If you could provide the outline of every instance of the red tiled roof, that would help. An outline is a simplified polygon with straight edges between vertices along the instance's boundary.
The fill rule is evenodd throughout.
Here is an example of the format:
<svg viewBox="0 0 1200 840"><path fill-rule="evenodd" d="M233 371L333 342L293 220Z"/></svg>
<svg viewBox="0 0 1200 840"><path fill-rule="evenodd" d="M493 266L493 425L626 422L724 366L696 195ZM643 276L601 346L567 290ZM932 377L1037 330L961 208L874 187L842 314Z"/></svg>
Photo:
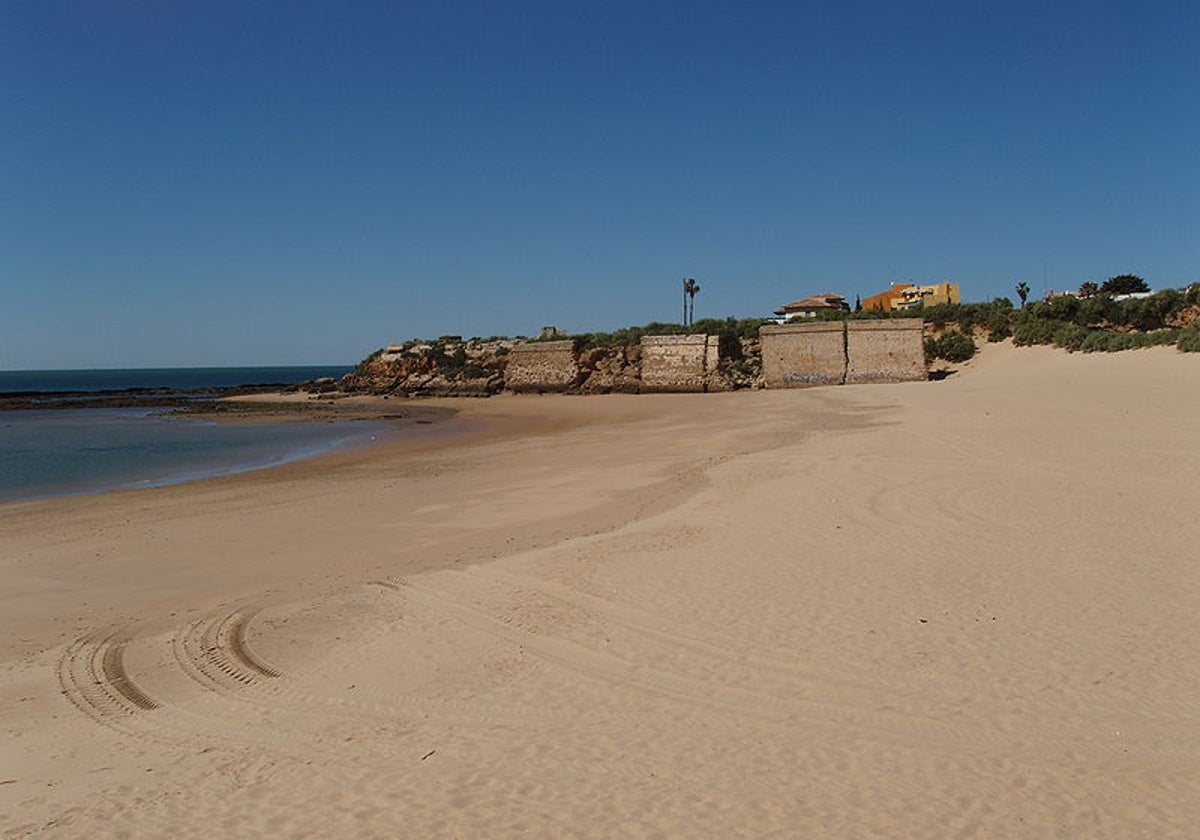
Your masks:
<svg viewBox="0 0 1200 840"><path fill-rule="evenodd" d="M834 293L824 293L805 298L799 301L786 304L780 309L775 311L779 313L817 309L843 309L848 306L844 296Z"/></svg>

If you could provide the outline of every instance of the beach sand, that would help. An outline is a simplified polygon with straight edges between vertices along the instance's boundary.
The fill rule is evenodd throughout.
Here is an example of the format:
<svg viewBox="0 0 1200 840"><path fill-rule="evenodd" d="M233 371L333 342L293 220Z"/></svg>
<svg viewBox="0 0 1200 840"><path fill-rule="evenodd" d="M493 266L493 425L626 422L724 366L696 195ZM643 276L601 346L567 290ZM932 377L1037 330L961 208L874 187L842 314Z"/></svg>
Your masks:
<svg viewBox="0 0 1200 840"><path fill-rule="evenodd" d="M941 382L705 395L514 397L441 403L460 415L373 448L185 486L0 505L0 837L528 837L1193 838L1200 823L1200 574L1200 358L1165 348L1092 356L999 344Z"/></svg>

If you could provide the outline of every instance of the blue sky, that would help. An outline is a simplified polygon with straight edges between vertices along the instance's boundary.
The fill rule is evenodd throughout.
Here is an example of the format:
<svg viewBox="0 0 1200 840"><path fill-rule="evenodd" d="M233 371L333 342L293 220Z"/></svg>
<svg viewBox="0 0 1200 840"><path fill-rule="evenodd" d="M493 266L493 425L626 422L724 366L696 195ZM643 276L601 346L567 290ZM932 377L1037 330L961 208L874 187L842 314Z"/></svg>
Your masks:
<svg viewBox="0 0 1200 840"><path fill-rule="evenodd" d="M775 3L307 2L96 0L8 0L0 18L0 368L350 363L389 341L419 336L533 334L544 324L585 332L679 318L681 278L699 281L696 317L756 316L816 291L868 296L895 281L958 282L969 301L1009 295L1023 278L1036 294L1133 271L1158 288L1200 281L1200 4L1193 2L797 2Z"/></svg>

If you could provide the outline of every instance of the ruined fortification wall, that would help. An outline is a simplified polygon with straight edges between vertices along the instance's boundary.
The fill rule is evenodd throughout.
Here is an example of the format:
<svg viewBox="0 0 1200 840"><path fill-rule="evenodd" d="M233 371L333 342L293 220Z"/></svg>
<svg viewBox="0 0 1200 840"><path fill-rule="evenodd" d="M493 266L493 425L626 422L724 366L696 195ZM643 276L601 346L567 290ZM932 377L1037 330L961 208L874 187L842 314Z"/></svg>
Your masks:
<svg viewBox="0 0 1200 840"><path fill-rule="evenodd" d="M847 321L847 355L849 362L845 383L920 381L929 378L924 355L923 320L919 318L904 318L873 321Z"/></svg>
<svg viewBox="0 0 1200 840"><path fill-rule="evenodd" d="M870 321L828 322L763 326L760 331L764 385L768 388L787 388L829 384L913 381L927 379L923 340L923 321L917 318Z"/></svg>
<svg viewBox="0 0 1200 840"><path fill-rule="evenodd" d="M766 388L790 388L817 385L842 384L845 380L846 370L845 331L843 321L798 324L766 325L760 329L763 381Z"/></svg>
<svg viewBox="0 0 1200 840"><path fill-rule="evenodd" d="M515 392L556 392L568 390L578 383L580 372L573 340L533 342L514 346L508 356L505 371L505 388Z"/></svg>
<svg viewBox="0 0 1200 840"><path fill-rule="evenodd" d="M336 385L345 392L413 396L486 396L504 389L515 392L627 393L650 392L705 392L747 387L790 388L831 384L920 380L927 378L921 318L810 322L762 326L758 339L729 347L730 357L721 358L721 337L710 335L643 336L638 344L609 343L581 345L572 340L540 341L497 339L464 341L454 335L389 345L365 359ZM329 382L309 390L333 390Z"/></svg>
<svg viewBox="0 0 1200 840"><path fill-rule="evenodd" d="M645 336L641 338L641 374L642 390L648 392L701 392L718 389L717 369L720 361L718 336L698 335L674 335L670 336Z"/></svg>

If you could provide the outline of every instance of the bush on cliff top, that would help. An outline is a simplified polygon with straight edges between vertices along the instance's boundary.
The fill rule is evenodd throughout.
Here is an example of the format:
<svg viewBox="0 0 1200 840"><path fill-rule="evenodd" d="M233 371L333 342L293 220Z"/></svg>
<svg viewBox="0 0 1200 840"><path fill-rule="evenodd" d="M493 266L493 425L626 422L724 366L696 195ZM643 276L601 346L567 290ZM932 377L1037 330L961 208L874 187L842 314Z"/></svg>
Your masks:
<svg viewBox="0 0 1200 840"><path fill-rule="evenodd" d="M1179 331L1176 344L1179 350L1186 352L1200 352L1200 326L1184 329Z"/></svg>
<svg viewBox="0 0 1200 840"><path fill-rule="evenodd" d="M966 361L973 357L977 351L977 347L973 339L968 335L956 330L950 330L939 336L926 338L924 344L927 363L939 358L954 363Z"/></svg>
<svg viewBox="0 0 1200 840"><path fill-rule="evenodd" d="M581 350L607 346L630 346L639 344L643 336L683 335L717 335L719 340L722 358L736 360L742 357L741 339L757 338L759 328L768 321L756 318L740 319L730 317L725 319L702 319L689 326L670 323L652 322L640 327L627 327L608 333L587 333L570 336Z"/></svg>

